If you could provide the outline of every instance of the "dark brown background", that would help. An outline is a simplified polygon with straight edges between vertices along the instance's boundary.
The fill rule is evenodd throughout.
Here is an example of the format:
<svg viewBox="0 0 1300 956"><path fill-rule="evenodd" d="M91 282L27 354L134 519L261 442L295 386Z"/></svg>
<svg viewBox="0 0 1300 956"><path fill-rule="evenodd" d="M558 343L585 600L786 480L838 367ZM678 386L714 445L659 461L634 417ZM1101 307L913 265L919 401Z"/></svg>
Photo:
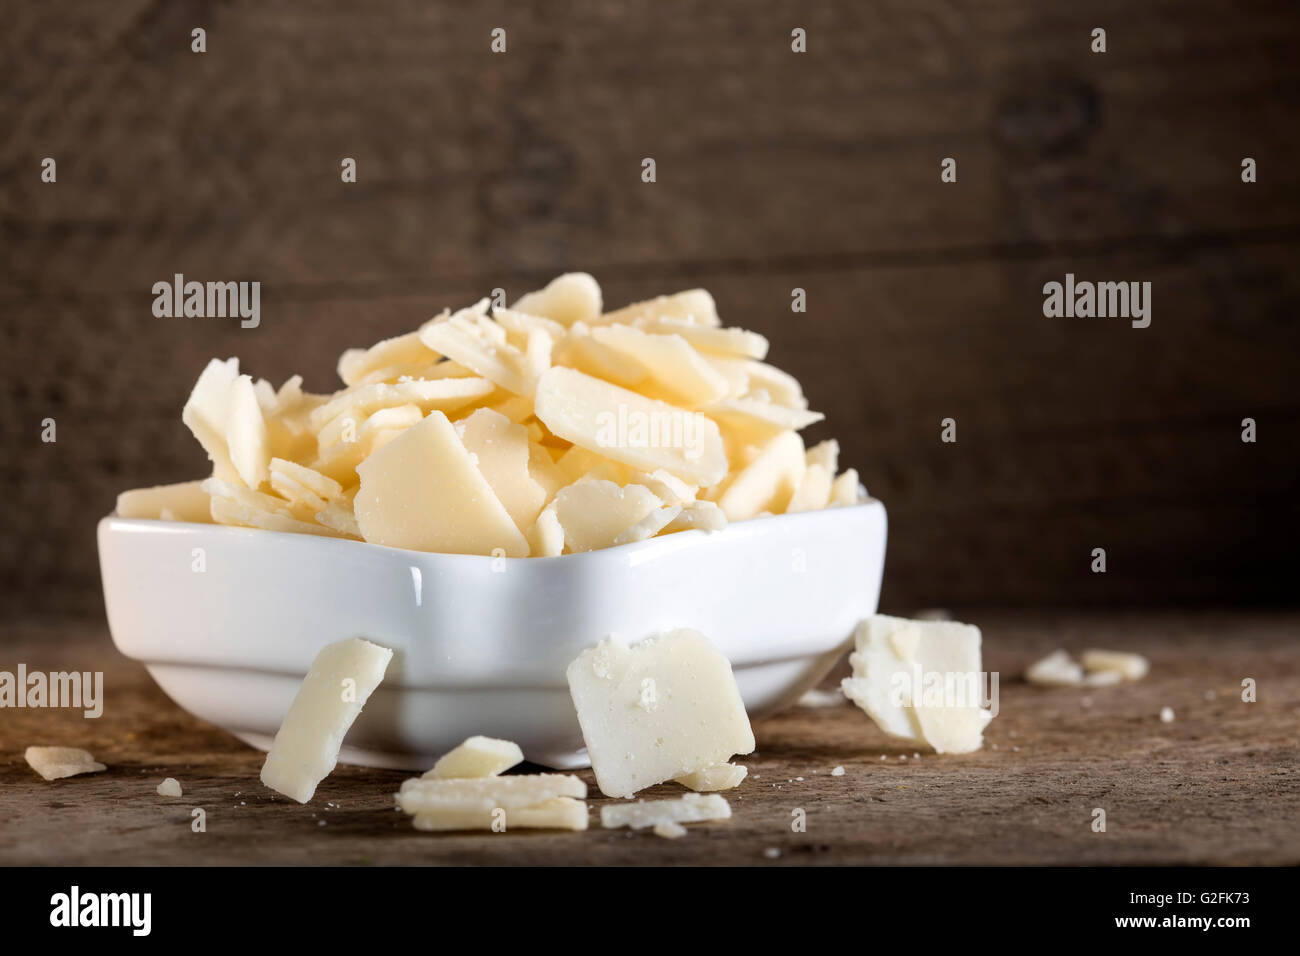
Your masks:
<svg viewBox="0 0 1300 956"><path fill-rule="evenodd" d="M95 2L14 5L0 34L0 330L6 374L0 387L0 585L5 615L101 613L93 526L122 488L200 476L205 458L179 422L180 405L207 358L238 354L249 371L278 380L300 370L314 389L330 389L338 351L411 328L438 310L504 287L512 298L568 269L595 273L612 304L699 284L713 291L725 319L768 335L774 361L799 376L827 421L808 436L836 435L892 518L883 607L991 603L1294 603L1300 399L1297 395L1300 222L1300 17L1293 2L949 2L440 4ZM1041 285L1070 271L1085 279L1153 282L1153 325L1137 331L1121 320L1043 318ZM262 327L241 331L233 320L154 319L150 286L179 272L197 280L260 280ZM1109 53L1088 52L1092 27L1108 28ZM1106 547L1110 573L1089 573L1089 551ZM508 54L488 52L492 27L508 29ZM358 159L359 183L339 182L341 157ZM957 158L959 183L940 184L939 161ZM208 53L189 53L189 30L207 28ZM58 159L58 184L39 182L42 157ZM958 444L939 443L942 417L958 420ZM1241 157L1259 161L1259 183L1240 182ZM1240 420L1258 419L1259 443L1241 444ZM808 30L809 53L790 53L792 27ZM808 314L788 310L794 286L808 290ZM40 443L41 419L57 418L58 443ZM644 156L657 159L658 183L639 182Z"/></svg>

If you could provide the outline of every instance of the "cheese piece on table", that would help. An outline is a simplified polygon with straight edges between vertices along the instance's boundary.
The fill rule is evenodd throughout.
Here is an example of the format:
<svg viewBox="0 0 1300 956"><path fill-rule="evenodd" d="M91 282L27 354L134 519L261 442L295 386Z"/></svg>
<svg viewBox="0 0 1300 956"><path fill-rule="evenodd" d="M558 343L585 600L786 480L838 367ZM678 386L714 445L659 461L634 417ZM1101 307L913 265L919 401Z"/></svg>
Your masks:
<svg viewBox="0 0 1300 956"><path fill-rule="evenodd" d="M356 468L362 481L353 504L359 527L367 542L415 550L488 555L501 548L508 557L527 556L528 543L482 474L446 416L436 410L371 455Z"/></svg>
<svg viewBox="0 0 1300 956"><path fill-rule="evenodd" d="M1027 682L1048 686L1077 686L1082 684L1084 680L1083 668L1076 662L1072 660L1065 650L1059 649L1030 665L1025 674Z"/></svg>
<svg viewBox="0 0 1300 956"><path fill-rule="evenodd" d="M424 344L418 331L380 341L366 349L349 349L340 357L337 368L340 379L348 386L354 385L358 380L385 367L431 365L438 360L439 354Z"/></svg>
<svg viewBox="0 0 1300 956"><path fill-rule="evenodd" d="M601 821L604 828L628 827L634 829L641 829L662 824L675 824L714 821L731 818L731 809L726 799L716 794L688 794L679 798L618 804L608 804L601 807Z"/></svg>
<svg viewBox="0 0 1300 956"><path fill-rule="evenodd" d="M182 789L180 783L176 778L168 777L161 782L155 790L159 795L171 797L178 797L182 796Z"/></svg>
<svg viewBox="0 0 1300 956"><path fill-rule="evenodd" d="M654 834L662 838L671 839L677 839L683 837L687 834L687 830L679 824L674 822L661 822L654 825L653 830Z"/></svg>
<svg viewBox="0 0 1300 956"><path fill-rule="evenodd" d="M513 311L527 313L549 319L568 327L577 322L589 323L599 318L602 307L602 293L597 281L587 273L568 273L555 278L543 289L524 295L513 305Z"/></svg>
<svg viewBox="0 0 1300 956"><path fill-rule="evenodd" d="M172 515L168 520L203 523L212 523L209 495L201 489L202 480L130 490L119 494L115 510L118 516L123 518L162 519L164 511Z"/></svg>
<svg viewBox="0 0 1300 956"><path fill-rule="evenodd" d="M845 696L859 707L888 735L910 741L920 741L919 729L899 687L900 675L907 675L907 665L897 654L889 640L893 633L909 625L908 620L882 615L875 615L860 622L854 633L855 649L849 658L853 675L840 683Z"/></svg>
<svg viewBox="0 0 1300 956"><path fill-rule="evenodd" d="M921 737L938 753L969 753L981 748L983 731L992 714L983 707L984 689L981 659L981 633L975 626L949 621L915 621L891 634L889 640L899 658L912 667L912 672L921 674L922 686L913 688L911 713Z"/></svg>
<svg viewBox="0 0 1300 956"><path fill-rule="evenodd" d="M747 768L743 765L724 763L716 765L676 778L676 782L694 791L709 792L735 788L747 777Z"/></svg>
<svg viewBox="0 0 1300 956"><path fill-rule="evenodd" d="M765 511L777 514L785 510L803 478L806 466L804 445L799 435L793 431L780 434L762 447L757 456L734 477L717 502L730 521L747 520Z"/></svg>
<svg viewBox="0 0 1300 956"><path fill-rule="evenodd" d="M555 797L531 806L512 809L496 808L489 810L438 810L418 813L413 816L413 828L424 831L491 830L506 832L512 829L550 829L580 831L588 829L588 807L583 801L569 797Z"/></svg>
<svg viewBox="0 0 1300 956"><path fill-rule="evenodd" d="M836 478L832 485L829 504L835 506L854 505L860 503L861 499L860 480L856 469L848 469Z"/></svg>
<svg viewBox="0 0 1300 956"><path fill-rule="evenodd" d="M425 814L445 811L488 812L498 807L510 810L533 806L556 797L586 798L587 786L576 776L561 774L533 774L464 779L438 779L412 778L404 781L397 796L397 801L402 810L411 814Z"/></svg>
<svg viewBox="0 0 1300 956"><path fill-rule="evenodd" d="M252 490L258 488L269 479L270 448L266 423L250 375L239 375L231 385L226 426L227 441L230 460L245 485Z"/></svg>
<svg viewBox="0 0 1300 956"><path fill-rule="evenodd" d="M599 325L623 324L660 319L682 319L698 325L716 327L721 325L712 295L704 289L693 289L632 304L621 309L606 313L590 323Z"/></svg>
<svg viewBox="0 0 1300 956"><path fill-rule="evenodd" d="M626 325L612 325L593 329L591 335L596 341L644 366L650 378L667 392L669 400L691 408L708 405L725 397L729 391L726 378L709 364L684 338L675 334L651 334Z"/></svg>
<svg viewBox="0 0 1300 956"><path fill-rule="evenodd" d="M530 447L527 429L491 409L481 408L456 424L455 428L465 447L475 459L478 469L521 532L525 532L534 523L546 500L546 492L530 473Z"/></svg>
<svg viewBox="0 0 1300 956"><path fill-rule="evenodd" d="M28 746L25 752L25 758L28 764L47 781L87 773L101 772L107 769L105 765L96 761L88 751L78 748L51 746Z"/></svg>
<svg viewBox="0 0 1300 956"><path fill-rule="evenodd" d="M314 660L275 737L260 775L262 784L301 803L306 803L312 798L319 783L334 770L345 735L380 682L394 653L389 649L359 638L350 638L324 646Z"/></svg>
<svg viewBox="0 0 1300 956"><path fill-rule="evenodd" d="M238 359L232 358L225 361L211 360L200 375L182 410L182 420L202 446L213 464L214 475L225 480L233 480L238 476L230 459L226 436L226 426L232 385L239 374Z"/></svg>
<svg viewBox="0 0 1300 956"><path fill-rule="evenodd" d="M422 775L426 779L480 778L495 776L523 761L523 755L519 746L514 742L483 736L472 736L439 759L431 770Z"/></svg>
<svg viewBox="0 0 1300 956"><path fill-rule="evenodd" d="M607 795L627 797L646 787L727 762L733 755L752 752L756 744L729 661L696 631L680 629L652 637L630 646L613 636L582 652L567 668L566 675L598 787Z"/></svg>
<svg viewBox="0 0 1300 956"><path fill-rule="evenodd" d="M1140 654L1094 649L1084 650L1081 656L1082 666L1091 673L1116 672L1125 680L1133 681L1142 679L1149 671L1149 661Z"/></svg>
<svg viewBox="0 0 1300 956"><path fill-rule="evenodd" d="M689 483L708 486L721 480L727 471L727 460L717 425L706 417L641 395L573 370L556 366L542 376L536 392L536 415L554 435L606 457L644 471L663 470Z"/></svg>
<svg viewBox="0 0 1300 956"><path fill-rule="evenodd" d="M564 542L571 554L613 546L619 538L662 507L662 502L648 489L639 485L620 486L608 480L583 480L559 490L552 506L564 534Z"/></svg>
<svg viewBox="0 0 1300 956"><path fill-rule="evenodd" d="M738 328L715 328L697 324L684 319L661 317L654 317L637 321L636 327L644 331L660 335L675 334L680 336L696 349L703 352L728 356L761 360L766 357L769 346L767 339L760 334Z"/></svg>

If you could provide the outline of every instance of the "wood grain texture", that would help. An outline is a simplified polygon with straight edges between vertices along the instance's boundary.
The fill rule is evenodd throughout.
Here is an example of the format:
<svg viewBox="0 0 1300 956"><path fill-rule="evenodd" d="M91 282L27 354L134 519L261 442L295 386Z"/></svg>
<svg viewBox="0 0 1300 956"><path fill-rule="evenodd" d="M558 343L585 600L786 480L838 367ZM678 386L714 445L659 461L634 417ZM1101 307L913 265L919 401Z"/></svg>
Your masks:
<svg viewBox="0 0 1300 956"><path fill-rule="evenodd" d="M179 406L207 358L237 354L254 373L331 388L337 352L414 326L433 313L503 286L513 297L567 269L592 271L615 304L689 285L712 288L727 319L770 336L774 361L799 375L828 421L809 436L835 435L892 518L885 607L932 603L1293 602L1300 426L1297 395L1300 226L1300 17L1289 2L1095 4L894 0L877 4L681 3L432 4L401 0L363 9L346 3L51 2L14 10L0 45L8 69L0 91L0 303L7 374L0 385L1 575L5 614L102 612L92 528L121 489L200 475L204 458L179 422ZM1070 271L1084 278L1152 281L1154 324L1141 332L1113 320L1044 320L1040 287ZM179 271L192 278L263 282L263 325L245 332L219 320L154 319L149 288ZM1098 23L1109 29L1109 53L1090 54L1087 34ZM1111 572L1089 574L1091 548L1107 547ZM58 184L39 182L41 157L58 158ZM189 29L208 29L208 53L189 53ZM939 160L958 159L958 184L939 183ZM1239 442L1240 420L1257 418L1260 443ZM959 421L958 444L939 443L941 418ZM1244 155L1259 160L1260 182L1239 182ZM489 53L489 30L507 28L508 53ZM358 159L359 182L339 182L341 157ZM808 30L809 53L790 53L789 30ZM809 291L808 314L788 311L793 287ZM57 445L38 441L45 416L59 421ZM644 156L657 159L658 182L639 182Z"/></svg>
<svg viewBox="0 0 1300 956"><path fill-rule="evenodd" d="M1000 672L999 714L988 729L984 751L964 756L921 755L884 737L857 708L795 709L757 725L758 751L745 759L752 776L728 796L735 816L726 823L693 826L681 841L595 828L584 833L418 834L393 807L392 794L407 774L342 766L320 786L312 803L302 807L263 788L257 779L263 755L171 705L140 668L116 655L103 631L91 626L35 624L17 627L0 648L0 668L104 668L107 704L98 721L63 711L9 711L0 718L0 863L220 865L256 864L807 865L852 864L1300 864L1300 657L1294 640L1300 620L1296 613L987 613L961 616L983 626L986 668ZM1092 646L1129 648L1150 655L1153 672L1141 683L1087 691L1033 687L1017 679L1028 663L1061 645L1075 653ZM23 762L22 750L31 743L85 746L110 767L102 774L44 782ZM164 776L176 776L186 791L181 799L160 798L154 790ZM207 814L207 833L190 832L191 809L202 806ZM1239 700L1244 676L1258 681L1257 703ZM1107 832L1090 830L1096 807L1107 810ZM589 770L580 772L592 789L593 820L602 802ZM806 812L807 832L791 832L791 812ZM667 798L683 791L663 784L643 796ZM1178 715L1167 725L1157 715L1166 705Z"/></svg>

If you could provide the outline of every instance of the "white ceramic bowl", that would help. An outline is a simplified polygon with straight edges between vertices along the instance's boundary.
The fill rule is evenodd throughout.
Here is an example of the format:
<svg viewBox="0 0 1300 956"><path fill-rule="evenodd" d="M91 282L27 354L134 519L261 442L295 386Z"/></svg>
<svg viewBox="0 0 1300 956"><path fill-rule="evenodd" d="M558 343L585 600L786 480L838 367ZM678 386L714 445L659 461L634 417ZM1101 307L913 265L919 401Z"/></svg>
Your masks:
<svg viewBox="0 0 1300 956"><path fill-rule="evenodd" d="M584 648L613 633L631 641L677 626L699 629L729 658L752 719L785 706L822 678L842 655L857 621L876 610L885 552L886 514L878 500L859 505L734 523L719 532L688 531L615 548L562 557L513 559L415 552L347 540L210 525L107 517L99 523L98 542L109 625L118 650L141 663L177 705L266 750L319 648L337 640L360 635L395 650L385 678L350 731L340 760L363 765L423 769L470 734L515 739L531 762L562 769L588 764L564 674L567 664Z"/></svg>

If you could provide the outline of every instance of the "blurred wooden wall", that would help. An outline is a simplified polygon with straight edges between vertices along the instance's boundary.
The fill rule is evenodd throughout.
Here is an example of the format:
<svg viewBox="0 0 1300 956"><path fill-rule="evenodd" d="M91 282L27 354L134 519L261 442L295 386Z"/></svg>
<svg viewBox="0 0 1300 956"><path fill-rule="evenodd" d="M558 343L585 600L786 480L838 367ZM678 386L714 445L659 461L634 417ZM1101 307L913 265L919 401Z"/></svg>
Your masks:
<svg viewBox="0 0 1300 956"><path fill-rule="evenodd" d="M798 375L828 420L807 437L836 436L892 519L883 605L1050 603L1295 602L1299 470L1300 14L1294 2L1096 2L893 0L878 3L642 2L503 3L47 2L7 9L0 94L0 327L5 373L0 389L0 583L5 613L100 613L94 527L122 488L199 476L205 459L179 422L180 405L207 358L237 354L252 373L278 379L302 370L311 388L332 389L334 356L504 286L512 298L564 270L588 270L602 281L611 304L696 285L712 289L725 319L769 336L772 360ZM1140 331L1121 320L1043 318L1041 285L1070 271L1083 279L1152 281L1153 325ZM154 319L150 286L179 272L198 280L260 280L263 324L243 331L232 320ZM1108 574L1089 573L1092 548L1108 549ZM357 158L359 182L340 183L342 157ZM958 183L940 183L941 158L957 158ZM1258 160L1259 183L1240 182L1242 157ZM1240 420L1257 418L1259 442L1240 442ZM958 420L958 443L939 442L942 418ZM489 52L491 28L507 29L507 53ZM57 184L39 182L44 156L57 158ZM1108 53L1090 53L1090 31L1107 29ZM194 26L206 28L208 53L189 52ZM807 289L807 314L790 312L793 287ZM790 52L792 28L807 30L808 53ZM57 444L39 441L44 417L57 419ZM657 183L640 182L642 158L657 160Z"/></svg>

